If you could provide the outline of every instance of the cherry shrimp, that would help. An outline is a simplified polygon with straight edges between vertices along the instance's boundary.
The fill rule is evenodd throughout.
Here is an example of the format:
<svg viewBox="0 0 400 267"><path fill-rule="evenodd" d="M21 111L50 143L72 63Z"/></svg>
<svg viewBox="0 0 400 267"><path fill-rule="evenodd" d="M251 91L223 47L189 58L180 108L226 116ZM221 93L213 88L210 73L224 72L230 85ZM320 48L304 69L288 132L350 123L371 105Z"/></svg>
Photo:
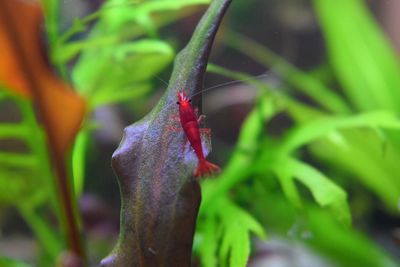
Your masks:
<svg viewBox="0 0 400 267"><path fill-rule="evenodd" d="M221 170L218 166L206 160L204 156L201 140L199 126L199 121L202 117L197 118L191 104L191 100L187 97L184 91L180 91L177 95L178 99L177 103L179 106L179 114L180 122L186 136L195 152L198 159L198 163L197 167L194 172L194 176L197 177L209 176Z"/></svg>
<svg viewBox="0 0 400 267"><path fill-rule="evenodd" d="M203 149L201 142L199 122L203 118L203 114L197 118L196 114L193 108L191 103L192 101L186 94L182 89L177 95L177 103L179 107L179 120L184 132L198 159L197 167L194 172L194 176L197 177L210 176L220 171L220 168L216 165L206 160L204 156ZM190 96L192 97L198 94L221 86L239 82L243 82L244 80L229 82L208 88L200 91ZM256 77L258 77L264 76L266 74L263 74ZM159 77L155 77L161 80L162 81ZM253 80L255 77L252 77Z"/></svg>
<svg viewBox="0 0 400 267"><path fill-rule="evenodd" d="M197 167L194 172L194 176L197 177L210 176L220 171L220 167L206 160L203 151L201 140L200 130L199 123L203 116L203 114L197 118L196 114L191 104L191 100L186 94L183 90L182 90L177 93L177 103L179 107L179 117L180 123L183 129L185 134L191 145L198 159L198 163ZM221 86L239 82L243 82L244 80L239 81L235 81L222 84L205 89L198 92L190 96L192 97L198 94ZM162 79L156 76L156 78L160 80L165 83ZM265 74L261 75L256 77L264 76Z"/></svg>

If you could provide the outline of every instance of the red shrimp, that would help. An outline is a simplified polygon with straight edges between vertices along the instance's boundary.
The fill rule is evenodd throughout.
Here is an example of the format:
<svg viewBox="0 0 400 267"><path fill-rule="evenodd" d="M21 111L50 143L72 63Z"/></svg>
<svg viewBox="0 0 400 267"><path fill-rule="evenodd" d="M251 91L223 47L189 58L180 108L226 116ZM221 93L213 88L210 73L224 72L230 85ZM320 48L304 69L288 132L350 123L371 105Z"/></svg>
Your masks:
<svg viewBox="0 0 400 267"><path fill-rule="evenodd" d="M200 177L213 174L221 169L218 166L207 161L204 156L201 141L199 126L195 113L191 104L191 100L186 96L185 92L181 91L183 92L178 92L178 98L179 112L180 122L186 136L195 152L198 159L198 165L194 173L194 177Z"/></svg>

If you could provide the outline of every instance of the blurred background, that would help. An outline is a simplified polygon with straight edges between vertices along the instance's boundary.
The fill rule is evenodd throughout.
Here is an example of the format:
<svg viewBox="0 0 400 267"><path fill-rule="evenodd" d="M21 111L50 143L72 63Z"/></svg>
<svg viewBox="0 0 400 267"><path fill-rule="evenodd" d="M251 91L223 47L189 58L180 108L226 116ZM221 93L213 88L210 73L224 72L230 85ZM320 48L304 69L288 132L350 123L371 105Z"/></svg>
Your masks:
<svg viewBox="0 0 400 267"><path fill-rule="evenodd" d="M348 0L265 0L261 1L233 1L223 21L214 44L204 85L203 106L207 127L212 129L213 151L208 158L222 167L222 173L214 179L202 182L203 201L197 224L193 253L193 266L311 267L318 266L400 266L400 119L400 77L398 55L400 48L400 2L396 0L374 1ZM0 266L53 266L75 260L64 252L70 239L62 231L68 205L83 228L89 265L94 266L112 250L118 237L120 198L118 184L110 164L112 154L118 146L125 127L140 119L152 109L167 87L175 55L185 46L208 4L209 0L111 0L107 1L59 0L42 0L40 10L34 0L12 6L0 0L0 49L4 58L0 66Z"/></svg>

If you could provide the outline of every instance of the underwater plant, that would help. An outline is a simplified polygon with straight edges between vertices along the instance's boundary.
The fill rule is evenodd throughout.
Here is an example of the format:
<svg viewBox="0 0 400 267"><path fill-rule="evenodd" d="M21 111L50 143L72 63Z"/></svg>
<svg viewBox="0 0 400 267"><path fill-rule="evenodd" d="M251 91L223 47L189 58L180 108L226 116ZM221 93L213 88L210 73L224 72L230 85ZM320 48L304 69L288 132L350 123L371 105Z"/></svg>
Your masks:
<svg viewBox="0 0 400 267"><path fill-rule="evenodd" d="M400 82L398 57L364 0L314 0L310 2L325 45L323 62L312 70L301 68L263 43L258 35L243 33L241 24L258 16L259 6L278 5L275 1L185 0L110 0L85 3L87 11L65 23L61 18L68 2L49 0L38 2L0 0L0 50L5 51L0 62L0 200L0 226L7 221L8 210L15 210L34 236L39 248L34 260L14 259L0 251L0 266L97 266L102 258L101 266L256 266L263 244L273 244L274 240L283 240L293 247L304 246L331 266L398 266L399 260L382 247L371 235L373 213L378 211L398 222L400 184L397 165L400 159L399 118ZM230 113L212 127L213 147L212 159L222 168L213 178L200 179L193 176L198 161L179 120L177 93L183 90L192 99L191 106L200 110L212 99L201 92L215 93L216 87L202 88L206 74L222 76L246 85L244 95L252 97L251 111L247 113L235 144L227 149L218 143L218 126L230 132L229 121L238 119ZM94 116L100 109L119 106L134 123L125 128L123 140L112 156L112 163L120 187L121 204L119 240L107 240L107 246L99 251L87 231L77 200L85 197L87 183L103 183L96 176L109 161L89 163L104 151L93 149L96 131L113 127L98 121ZM185 17L188 33L196 28L183 50L178 48L176 27ZM216 50L239 54L241 58L233 68L228 57L208 64L210 53ZM174 68L162 96L157 95L158 76L166 76L173 62ZM267 75L253 77L246 68L245 59L256 63ZM204 156L211 152L210 132L200 131ZM230 87L224 90L223 100L235 95ZM257 29L262 32L268 25L256 24ZM212 44L220 26L220 31L212 50Z"/></svg>

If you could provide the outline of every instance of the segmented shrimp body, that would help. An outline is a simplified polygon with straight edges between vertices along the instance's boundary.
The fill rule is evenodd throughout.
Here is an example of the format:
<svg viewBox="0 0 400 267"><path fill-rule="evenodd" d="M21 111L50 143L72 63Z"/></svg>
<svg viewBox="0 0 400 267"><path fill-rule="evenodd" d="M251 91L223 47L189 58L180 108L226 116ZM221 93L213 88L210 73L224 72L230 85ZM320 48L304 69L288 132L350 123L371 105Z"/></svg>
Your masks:
<svg viewBox="0 0 400 267"><path fill-rule="evenodd" d="M198 159L198 165L194 173L195 177L199 177L213 174L215 172L219 171L219 167L216 165L209 162L205 159L202 147L198 119L197 119L190 100L183 91L178 93L178 98L179 112L180 122L185 134L196 154Z"/></svg>

